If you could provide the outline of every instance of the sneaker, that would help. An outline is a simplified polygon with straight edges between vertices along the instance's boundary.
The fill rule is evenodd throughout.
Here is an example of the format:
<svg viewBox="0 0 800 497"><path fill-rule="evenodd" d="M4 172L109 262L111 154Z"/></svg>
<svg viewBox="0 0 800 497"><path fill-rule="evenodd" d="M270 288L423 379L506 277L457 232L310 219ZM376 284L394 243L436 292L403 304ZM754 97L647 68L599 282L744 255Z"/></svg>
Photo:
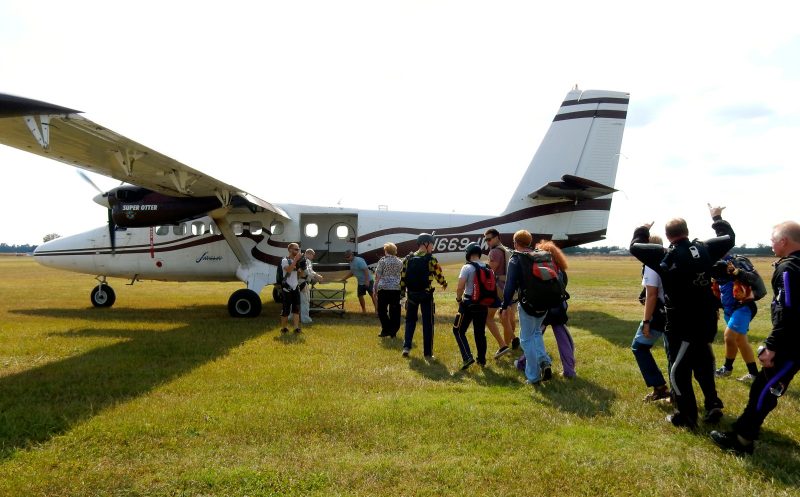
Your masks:
<svg viewBox="0 0 800 497"><path fill-rule="evenodd" d="M540 367L542 371L542 380L545 381L552 379L552 372L551 365L547 363L541 363Z"/></svg>
<svg viewBox="0 0 800 497"><path fill-rule="evenodd" d="M402 356L404 357L408 357L410 353L410 349L408 348L403 348L402 352Z"/></svg>
<svg viewBox="0 0 800 497"><path fill-rule="evenodd" d="M723 366L716 370L715 369L715 373L714 373L716 377L726 377L731 376L732 372L732 369L727 369Z"/></svg>
<svg viewBox="0 0 800 497"><path fill-rule="evenodd" d="M756 379L756 375L752 374L753 373L749 373L737 379L738 381L746 383L751 383Z"/></svg>
<svg viewBox="0 0 800 497"><path fill-rule="evenodd" d="M475 359L471 357L465 361L464 362L461 367L460 369L463 371L467 369L473 364L475 363Z"/></svg>
<svg viewBox="0 0 800 497"><path fill-rule="evenodd" d="M512 350L507 347L508 346L502 346L502 347L498 349L496 353L493 355L494 359L498 359Z"/></svg>
<svg viewBox="0 0 800 497"><path fill-rule="evenodd" d="M518 337L514 337L512 340L512 347L510 347L514 350L517 350L520 346L520 341Z"/></svg>
<svg viewBox="0 0 800 497"><path fill-rule="evenodd" d="M288 333L288 328L285 328L285 327L280 330L282 334L283 333Z"/></svg>
<svg viewBox="0 0 800 497"><path fill-rule="evenodd" d="M428 355L430 356L424 356L424 359L427 363L431 363L436 361L436 357L432 355Z"/></svg>
<svg viewBox="0 0 800 497"><path fill-rule="evenodd" d="M294 331L295 334L300 334L302 333L302 329L300 328L295 328Z"/></svg>
<svg viewBox="0 0 800 497"><path fill-rule="evenodd" d="M713 407L715 408L708 409L703 419L703 423L714 424L719 422L723 415L722 408L718 407Z"/></svg>
<svg viewBox="0 0 800 497"><path fill-rule="evenodd" d="M753 454L754 449L754 445L752 441L749 443L743 443L738 435L733 432L720 432L715 430L710 432L711 439L721 448L735 453L740 455L749 454Z"/></svg>
<svg viewBox="0 0 800 497"><path fill-rule="evenodd" d="M684 427L692 429L696 428L696 423L691 421L686 418L679 412L676 412L667 416L666 416L665 420L671 424L676 427Z"/></svg>
<svg viewBox="0 0 800 497"><path fill-rule="evenodd" d="M665 386L660 387L655 387L653 391L645 396L643 400L645 402L651 402L669 398L670 396L668 388Z"/></svg>
<svg viewBox="0 0 800 497"><path fill-rule="evenodd" d="M526 360L524 356L514 361L514 364L515 368L519 370L524 372L526 365Z"/></svg>

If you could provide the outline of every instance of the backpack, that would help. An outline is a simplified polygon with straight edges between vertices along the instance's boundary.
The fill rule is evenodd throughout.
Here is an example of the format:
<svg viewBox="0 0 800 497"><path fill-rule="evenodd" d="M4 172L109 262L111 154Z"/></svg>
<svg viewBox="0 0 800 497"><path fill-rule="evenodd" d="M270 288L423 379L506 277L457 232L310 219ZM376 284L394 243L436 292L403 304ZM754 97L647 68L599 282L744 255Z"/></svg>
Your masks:
<svg viewBox="0 0 800 497"><path fill-rule="evenodd" d="M277 264L276 277L275 284L279 287L283 287L284 276L284 272L282 267L282 263L284 259L289 259L285 257L281 259L281 263Z"/></svg>
<svg viewBox="0 0 800 497"><path fill-rule="evenodd" d="M483 306L489 306L494 304L497 300L497 286L494 272L488 267L482 266L475 262L469 262L475 269L471 298L472 304L477 304Z"/></svg>
<svg viewBox="0 0 800 497"><path fill-rule="evenodd" d="M752 282L749 284L743 281L735 280L734 285L734 295L739 301L749 293L748 289L752 291L753 299L757 301L764 297L768 293L763 281L750 260L746 257L742 255L733 255L731 261L735 267L742 271L753 274L756 278L749 278Z"/></svg>
<svg viewBox="0 0 800 497"><path fill-rule="evenodd" d="M559 271L550 253L543 250L537 249L531 252L514 252L512 257L516 257L520 266L523 280L521 287L519 303L526 313L536 316L541 316L554 307L561 305L565 296L565 290L562 282L558 275Z"/></svg>
<svg viewBox="0 0 800 497"><path fill-rule="evenodd" d="M686 307L693 308L699 305L716 305L711 282L711 270L714 262L711 258L705 245L696 239L686 244L681 243L669 249L660 265L660 269L667 307L674 308Z"/></svg>
<svg viewBox="0 0 800 497"><path fill-rule="evenodd" d="M405 260L405 287L408 291L419 292L427 291L430 286L430 262L433 257L429 254L422 256L418 256L412 253L407 256Z"/></svg>

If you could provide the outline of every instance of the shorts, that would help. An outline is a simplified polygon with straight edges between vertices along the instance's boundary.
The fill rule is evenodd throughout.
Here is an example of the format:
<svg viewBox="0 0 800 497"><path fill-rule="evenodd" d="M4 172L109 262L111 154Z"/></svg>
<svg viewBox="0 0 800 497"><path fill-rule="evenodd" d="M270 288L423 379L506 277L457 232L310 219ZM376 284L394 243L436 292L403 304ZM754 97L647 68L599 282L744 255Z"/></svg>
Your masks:
<svg viewBox="0 0 800 497"><path fill-rule="evenodd" d="M368 285L358 285L357 290L357 295L360 297L365 295L368 293L373 293L374 281L375 280L370 280Z"/></svg>
<svg viewBox="0 0 800 497"><path fill-rule="evenodd" d="M300 291L297 289L292 290L282 289L282 310L280 315L283 317L288 317L291 313L300 314Z"/></svg>
<svg viewBox="0 0 800 497"><path fill-rule="evenodd" d="M730 315L726 313L724 317L728 328L740 334L746 335L749 330L749 325L753 317L750 307L746 305L743 305L733 310L733 311Z"/></svg>

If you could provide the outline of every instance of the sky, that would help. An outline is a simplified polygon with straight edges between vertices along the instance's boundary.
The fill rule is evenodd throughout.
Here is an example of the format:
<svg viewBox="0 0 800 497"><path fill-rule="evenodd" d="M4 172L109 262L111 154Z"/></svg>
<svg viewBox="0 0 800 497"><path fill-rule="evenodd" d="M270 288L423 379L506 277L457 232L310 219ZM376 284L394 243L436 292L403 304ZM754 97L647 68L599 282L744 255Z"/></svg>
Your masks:
<svg viewBox="0 0 800 497"><path fill-rule="evenodd" d="M572 87L630 92L631 97L606 240L592 245L627 245L634 226L654 220L658 232L671 217L685 217L693 237L713 237L706 203L722 206L737 233L737 244L768 244L772 225L788 219L798 220L796 143L800 137L800 29L792 2L622 2L436 1L169 1L0 1L0 91L84 111L85 117L181 162L271 202L414 211L497 215L503 210L565 96ZM106 211L91 200L96 193L70 166L1 146L0 243L37 244L49 233L69 235L105 224ZM118 181L93 175L101 189L113 188Z"/></svg>

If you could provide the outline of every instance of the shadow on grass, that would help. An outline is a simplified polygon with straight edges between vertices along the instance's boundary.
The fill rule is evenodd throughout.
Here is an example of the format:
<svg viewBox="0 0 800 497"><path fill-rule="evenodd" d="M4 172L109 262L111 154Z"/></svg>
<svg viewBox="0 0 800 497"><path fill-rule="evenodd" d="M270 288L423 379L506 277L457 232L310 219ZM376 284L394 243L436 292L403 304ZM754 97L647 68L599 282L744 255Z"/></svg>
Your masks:
<svg viewBox="0 0 800 497"><path fill-rule="evenodd" d="M290 332L280 333L272 339L285 345L300 345L305 344L305 332L297 333L290 330Z"/></svg>
<svg viewBox="0 0 800 497"><path fill-rule="evenodd" d="M377 340L379 340L379 344L385 349L397 351L398 353L402 351L403 345L403 333L401 330L395 338L387 337L376 337Z"/></svg>
<svg viewBox="0 0 800 497"><path fill-rule="evenodd" d="M598 384L579 377L570 379L555 378L534 388L538 395L534 395L534 401L561 411L572 413L581 417L588 418L600 416L612 416L610 409L616 397L613 391Z"/></svg>
<svg viewBox="0 0 800 497"><path fill-rule="evenodd" d="M569 314L569 324L576 327L586 330L592 334L600 337L612 344L622 348L629 348L639 325L639 321L633 321L621 319L618 317L606 313L595 311L573 311L571 310Z"/></svg>
<svg viewBox="0 0 800 497"><path fill-rule="evenodd" d="M417 357L412 356L409 360L409 368L429 380L456 383L470 381L482 386L507 386L519 384L521 377L513 366L509 368L500 366L500 371L496 370L497 366L482 367L475 363L467 370L463 371L456 367L451 369L437 359L430 361Z"/></svg>
<svg viewBox="0 0 800 497"><path fill-rule="evenodd" d="M782 434L771 430L762 430L761 439L757 444L754 455L744 458L745 462L754 473L759 474L766 480L777 480L785 484L800 487L800 477L797 470L800 466L800 446L797 441Z"/></svg>
<svg viewBox="0 0 800 497"><path fill-rule="evenodd" d="M46 441L107 408L145 394L153 389L227 353L231 349L267 331L264 319L232 321L225 313L218 316L217 307L196 307L197 312L181 314L172 309L160 309L147 311L116 309L113 316L114 322L135 324L137 329L86 328L57 334L68 337L111 337L125 339L120 342L15 374L0 378L0 461L11 457L14 452ZM72 309L19 310L23 314L79 320L91 320L94 315L107 321L110 314ZM147 323L175 321L175 329L163 330L148 328Z"/></svg>

